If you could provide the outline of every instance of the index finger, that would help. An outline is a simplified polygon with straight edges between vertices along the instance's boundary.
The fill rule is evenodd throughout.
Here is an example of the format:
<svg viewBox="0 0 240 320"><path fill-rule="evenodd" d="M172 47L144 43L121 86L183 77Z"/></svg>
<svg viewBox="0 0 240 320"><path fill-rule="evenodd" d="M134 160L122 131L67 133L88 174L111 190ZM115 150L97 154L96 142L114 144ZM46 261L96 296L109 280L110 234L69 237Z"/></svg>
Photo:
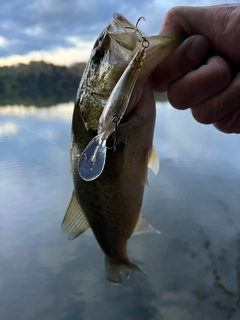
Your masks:
<svg viewBox="0 0 240 320"><path fill-rule="evenodd" d="M153 84L154 91L159 92L166 91L170 83L182 77L187 73L199 65L199 64L206 55L208 51L209 47L209 41L206 37L199 35L194 35L189 37L176 49L161 63L157 67L154 72L152 76Z"/></svg>
<svg viewBox="0 0 240 320"><path fill-rule="evenodd" d="M208 38L211 42L212 50L220 54L222 54L236 62L239 62L240 48L239 41L238 41L240 34L239 22L240 16L240 4L234 4L230 5L223 5L200 7L174 7L168 11L163 22L160 32L161 35L166 35L179 33L188 35L201 34Z"/></svg>
<svg viewBox="0 0 240 320"><path fill-rule="evenodd" d="M210 32L206 27L209 15L209 7L190 7L180 6L178 7L174 7L169 10L166 15L162 25L159 33L162 35L166 35L178 33L184 33L188 35L198 34L202 34L206 36Z"/></svg>

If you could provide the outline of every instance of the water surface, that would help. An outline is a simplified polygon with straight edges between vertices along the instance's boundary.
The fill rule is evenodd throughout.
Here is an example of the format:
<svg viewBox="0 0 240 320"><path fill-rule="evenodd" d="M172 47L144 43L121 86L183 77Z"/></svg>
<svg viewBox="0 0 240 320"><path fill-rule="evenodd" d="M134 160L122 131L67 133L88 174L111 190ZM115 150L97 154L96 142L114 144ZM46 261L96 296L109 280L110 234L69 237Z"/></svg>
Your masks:
<svg viewBox="0 0 240 320"><path fill-rule="evenodd" d="M133 237L129 242L129 255L148 275L134 273L119 286L108 283L105 278L103 255L90 230L74 241L69 241L61 234L60 225L72 193L72 180L70 171L69 152L26 129L25 126L64 147L69 149L72 104L60 105L50 108L0 107L0 291L0 320L37 320L106 319L142 319L185 320L240 319L240 152L238 135L226 135L209 126L200 125L194 121L188 111L181 112L175 110L166 103L158 106L157 122L154 142L161 159L160 172L156 177L150 172L149 177L150 187L146 189L142 212L150 223L161 231L161 235L146 234Z"/></svg>

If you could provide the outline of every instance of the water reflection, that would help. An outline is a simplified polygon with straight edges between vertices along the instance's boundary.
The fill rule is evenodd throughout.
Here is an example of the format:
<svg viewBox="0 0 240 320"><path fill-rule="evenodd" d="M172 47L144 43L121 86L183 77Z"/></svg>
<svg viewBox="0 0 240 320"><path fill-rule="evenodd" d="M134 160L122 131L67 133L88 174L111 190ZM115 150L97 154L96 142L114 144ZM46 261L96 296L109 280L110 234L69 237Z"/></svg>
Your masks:
<svg viewBox="0 0 240 320"><path fill-rule="evenodd" d="M111 285L105 280L103 255L90 231L73 241L69 241L60 233L60 224L72 193L72 181L70 172L69 153L60 147L48 142L23 127L25 126L69 149L70 130L72 103L49 108L31 108L17 107L0 108L0 209L0 294L1 298L0 311L0 319L6 320L16 318L21 320L34 319L156 319L176 320L209 319L240 319L240 207L239 203L240 163L239 136L224 135L210 126L203 126L193 121L189 112L176 111L166 104L159 105L155 139L154 143L160 155L161 161L161 172L156 178L150 173L149 181L151 187L146 189L142 212L155 227L162 232L160 236L156 235L142 235L133 237L129 244L129 254L142 269L147 271L147 276L135 273L120 286Z"/></svg>

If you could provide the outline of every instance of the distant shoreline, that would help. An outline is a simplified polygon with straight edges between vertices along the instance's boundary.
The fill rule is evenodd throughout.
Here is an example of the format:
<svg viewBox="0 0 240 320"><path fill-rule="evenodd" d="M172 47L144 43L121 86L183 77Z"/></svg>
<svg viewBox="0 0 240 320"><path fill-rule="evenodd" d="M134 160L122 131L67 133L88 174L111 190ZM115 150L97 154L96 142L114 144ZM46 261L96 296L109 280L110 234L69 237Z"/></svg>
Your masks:
<svg viewBox="0 0 240 320"><path fill-rule="evenodd" d="M76 63L70 67L62 66L57 66L50 63L33 61L28 64L21 64L10 66L0 67L0 106L22 104L26 106L34 105L38 107L48 106L66 102L73 101L75 97L83 71L85 67L85 63Z"/></svg>
<svg viewBox="0 0 240 320"><path fill-rule="evenodd" d="M69 67L56 65L42 61L32 61L28 64L16 64L18 65L0 67L0 106L13 105L20 105L42 107L46 107L62 103L74 101L76 94L86 63L83 62L74 64ZM156 94L157 101L166 101L167 98L166 94Z"/></svg>

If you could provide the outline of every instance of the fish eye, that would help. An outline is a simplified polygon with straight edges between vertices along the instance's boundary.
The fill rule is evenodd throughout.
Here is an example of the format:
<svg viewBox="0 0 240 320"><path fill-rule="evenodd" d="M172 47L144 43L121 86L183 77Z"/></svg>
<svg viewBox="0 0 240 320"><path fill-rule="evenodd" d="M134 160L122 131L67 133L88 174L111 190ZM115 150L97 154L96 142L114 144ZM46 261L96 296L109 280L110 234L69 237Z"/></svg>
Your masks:
<svg viewBox="0 0 240 320"><path fill-rule="evenodd" d="M103 58L104 54L104 51L102 47L101 46L97 46L99 47L96 47L93 53L93 60L96 62L101 62L99 61Z"/></svg>

